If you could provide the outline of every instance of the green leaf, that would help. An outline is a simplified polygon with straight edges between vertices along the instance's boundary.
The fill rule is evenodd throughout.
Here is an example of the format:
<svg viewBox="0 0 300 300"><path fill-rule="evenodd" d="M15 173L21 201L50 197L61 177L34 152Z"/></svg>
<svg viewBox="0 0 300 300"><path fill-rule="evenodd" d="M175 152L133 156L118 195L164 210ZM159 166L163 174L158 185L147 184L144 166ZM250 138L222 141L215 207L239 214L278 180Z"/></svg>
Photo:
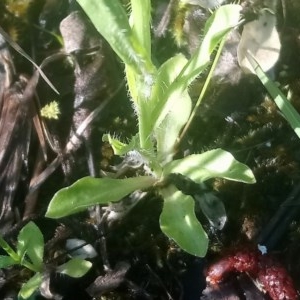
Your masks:
<svg viewBox="0 0 300 300"><path fill-rule="evenodd" d="M140 43L146 51L148 57L151 57L151 34L150 30L151 14L151 1L149 0L143 0L143 3L139 0L131 0L131 6L132 14L131 12L132 25L132 29L135 35L139 41Z"/></svg>
<svg viewBox="0 0 300 300"><path fill-rule="evenodd" d="M155 83L153 87L152 93L150 101L152 103L148 103L148 109L151 111L161 111L165 102L169 99L165 99L168 94L168 90L170 86L174 81L180 73L185 65L186 65L188 61L183 54L177 54L169 59L161 65L157 72L157 75ZM171 106L169 104L169 109Z"/></svg>
<svg viewBox="0 0 300 300"><path fill-rule="evenodd" d="M83 211L92 205L101 204L106 204L110 202L117 202L130 193L136 190L145 189L153 185L157 181L153 177L147 176L143 176L139 177L122 179L100 178L85 177L79 180L69 187L62 189L55 194L50 203L45 217L54 218L59 218Z"/></svg>
<svg viewBox="0 0 300 300"><path fill-rule="evenodd" d="M20 291L18 296L23 298L24 299L28 299L40 286L42 282L42 275L41 273L37 273L32 277L24 284L23 285Z"/></svg>
<svg viewBox="0 0 300 300"><path fill-rule="evenodd" d="M181 96L176 99L171 99L173 103L172 107L169 111L165 118L161 123L159 127L155 130L155 134L157 142L157 153L159 161L162 165L168 162L172 159L175 152L175 146L178 140L179 134L181 130L187 121L190 115L192 106L191 98L187 92L184 92Z"/></svg>
<svg viewBox="0 0 300 300"><path fill-rule="evenodd" d="M149 60L149 66L151 63L151 73L155 73L155 68L150 61L151 59L151 33L150 29L151 17L151 0L143 0L143 3L139 0L131 0L131 12L130 21L132 28L133 33L136 39L139 43L142 48L142 51ZM128 88L130 92L131 98L133 100L137 114L142 115L144 120L147 116L143 111L142 102L147 101L150 95L153 82L155 76L148 76L151 74L143 74L146 76L139 76L134 69L127 65L125 69ZM151 148L151 144L147 143L143 146ZM143 129L139 130L140 135ZM144 144L144 140L142 140L142 144Z"/></svg>
<svg viewBox="0 0 300 300"><path fill-rule="evenodd" d="M204 33L204 38L200 46L196 51L185 67L181 75L178 79L183 80L189 83L193 80L205 69L207 65L210 61L210 56L213 51L217 46L225 35L232 29L240 24L240 14L242 7L236 4L228 4L220 7L215 11L207 21L205 26Z"/></svg>
<svg viewBox="0 0 300 300"><path fill-rule="evenodd" d="M160 218L160 225L161 229L168 237L172 239L178 244L180 248L193 255L201 257L205 256L208 246L208 238L203 228L195 216L194 207L194 201L192 197L183 194L173 186L171 186L167 189L160 190L164 200L163 209Z"/></svg>
<svg viewBox="0 0 300 300"><path fill-rule="evenodd" d="M160 117L164 117L159 126L155 130L154 136L155 135L157 142L157 149L159 160L162 164L169 161L172 157L174 148L180 131L188 119L191 111L191 100L188 94L187 90L181 91L174 90L173 94L166 94L167 90L178 75L188 60L181 54L180 54L173 57L163 64L158 71L158 75L156 81L152 94L151 99L148 103L148 107L147 109L148 113L155 109L154 116L161 110ZM152 125L157 121L153 116L151 119ZM167 114L164 113L163 110L167 110Z"/></svg>
<svg viewBox="0 0 300 300"><path fill-rule="evenodd" d="M253 68L256 74L269 93L284 116L299 138L300 138L300 116L299 114L287 98L279 89L276 85L263 71L255 59L255 58L248 54L247 57Z"/></svg>
<svg viewBox="0 0 300 300"><path fill-rule="evenodd" d="M92 263L88 261L78 258L73 258L64 264L57 267L56 271L59 273L65 274L69 276L74 278L78 278L83 276L89 271L92 266Z"/></svg>
<svg viewBox="0 0 300 300"><path fill-rule="evenodd" d="M164 168L163 176L166 176L171 173L179 173L188 177L195 182L200 183L211 178L217 177L247 183L256 183L255 178L251 170L244 164L239 162L234 158L232 154L228 152L221 149L216 149L205 152L201 154L196 154L190 155L182 159L175 160L167 164Z"/></svg>
<svg viewBox="0 0 300 300"><path fill-rule="evenodd" d="M7 253L14 261L19 262L20 257L19 256L12 248L3 238L0 234L0 247L7 252Z"/></svg>
<svg viewBox="0 0 300 300"><path fill-rule="evenodd" d="M202 73L210 62L210 56L215 48L216 48L222 39L229 31L240 23L240 16L241 6L239 5L231 4L229 5L224 5L218 8L206 22L204 38L198 49L189 61L185 65L180 72L180 73L167 89L166 87L164 94L166 95L161 100L159 107L154 106L154 109L152 114L152 118L155 122L149 130L150 134L153 129L158 128L168 112L168 107L165 107L168 102L169 97L173 97L173 95L178 95L175 97L180 97L186 90L189 84L198 76Z"/></svg>
<svg viewBox="0 0 300 300"><path fill-rule="evenodd" d="M17 251L18 255L22 258L26 255L29 257L32 263L36 268L41 269L43 264L44 244L44 239L42 234L40 230L33 222L29 222L22 228L18 236Z"/></svg>
<svg viewBox="0 0 300 300"><path fill-rule="evenodd" d="M134 149L139 149L138 136L134 136L128 144L126 144L122 142L118 139L117 138L113 138L110 134L104 134L102 138L102 141L105 141L109 143L113 149L115 155L120 155L118 156L124 155L130 151Z"/></svg>
<svg viewBox="0 0 300 300"><path fill-rule="evenodd" d="M112 48L125 64L126 64L133 68L137 74L144 75L151 73L153 67L149 57L147 57L146 51L139 42L136 35L133 32L129 24L128 17L122 5L119 0L77 0L77 1L86 13L100 34L105 38Z"/></svg>
<svg viewBox="0 0 300 300"><path fill-rule="evenodd" d="M15 264L18 264L18 261L16 261L12 258L9 256L0 255L0 268L5 268L11 266Z"/></svg>

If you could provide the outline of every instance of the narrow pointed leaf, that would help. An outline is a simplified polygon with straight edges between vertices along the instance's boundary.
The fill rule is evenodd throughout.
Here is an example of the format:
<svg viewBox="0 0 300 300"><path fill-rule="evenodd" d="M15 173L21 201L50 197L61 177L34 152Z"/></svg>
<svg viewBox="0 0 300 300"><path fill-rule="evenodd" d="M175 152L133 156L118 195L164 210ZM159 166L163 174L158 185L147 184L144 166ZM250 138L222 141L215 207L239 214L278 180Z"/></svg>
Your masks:
<svg viewBox="0 0 300 300"><path fill-rule="evenodd" d="M231 4L227 5L224 5L218 8L207 21L205 27L203 40L199 47L195 52L191 59L186 63L177 77L165 91L165 97L161 99L160 107L155 107L151 117L156 121L153 127L154 129L160 126L161 121L163 120L168 112L168 108L165 107L170 96L176 94L179 96L184 92L192 81L204 71L210 62L210 57L212 53L216 48L223 38L229 31L240 23L240 17L241 5Z"/></svg>
<svg viewBox="0 0 300 300"><path fill-rule="evenodd" d="M255 59L255 58L248 54L247 57L253 68L256 74L269 93L280 110L298 137L300 138L300 115L287 98L280 90L276 85L267 75Z"/></svg>
<svg viewBox="0 0 300 300"><path fill-rule="evenodd" d="M196 78L205 68L210 61L210 56L213 51L221 41L224 36L232 29L240 24L241 18L241 14L240 14L242 7L236 4L228 4L220 7L216 10L208 20L205 25L204 34L204 38L200 46L196 51L192 58L187 64L182 74L178 79L184 78L189 82Z"/></svg>

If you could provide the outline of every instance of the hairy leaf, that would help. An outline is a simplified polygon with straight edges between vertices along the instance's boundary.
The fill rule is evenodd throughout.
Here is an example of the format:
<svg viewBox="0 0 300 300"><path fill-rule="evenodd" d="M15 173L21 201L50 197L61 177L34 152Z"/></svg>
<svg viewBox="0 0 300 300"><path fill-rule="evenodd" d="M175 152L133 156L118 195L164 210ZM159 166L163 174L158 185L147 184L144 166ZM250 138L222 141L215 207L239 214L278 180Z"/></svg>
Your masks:
<svg viewBox="0 0 300 300"><path fill-rule="evenodd" d="M161 124L155 131L155 135L157 142L157 151L160 162L163 163L170 161L173 155L173 151L180 131L188 119L191 111L191 99L186 89L184 92L178 91L180 92L174 91L169 97L165 106L168 110L168 112ZM171 58L160 67L155 85L153 91L152 99L148 106L148 111L151 111L154 106L156 108L163 104L161 100L167 96L165 92L173 81L178 75L184 65L186 64L187 60L181 53ZM154 118L152 121L155 122Z"/></svg>
<svg viewBox="0 0 300 300"><path fill-rule="evenodd" d="M168 112L167 102L170 96L176 93L180 96L187 89L189 84L198 76L202 73L210 62L210 57L212 53L216 48L222 39L229 31L240 23L240 17L241 5L230 4L222 6L216 10L206 23L204 35L204 39L190 60L185 64L180 73L165 92L165 97L160 99L161 102L159 106L155 106L152 117L155 122L153 126L154 129L160 126L161 121L163 120Z"/></svg>
<svg viewBox="0 0 300 300"><path fill-rule="evenodd" d="M118 139L113 137L109 134L105 134L102 138L102 141L105 141L109 143L113 149L115 155L120 155L118 156L124 155L130 151L136 149L140 148L139 147L138 137L134 135L128 144L126 144L122 142Z"/></svg>

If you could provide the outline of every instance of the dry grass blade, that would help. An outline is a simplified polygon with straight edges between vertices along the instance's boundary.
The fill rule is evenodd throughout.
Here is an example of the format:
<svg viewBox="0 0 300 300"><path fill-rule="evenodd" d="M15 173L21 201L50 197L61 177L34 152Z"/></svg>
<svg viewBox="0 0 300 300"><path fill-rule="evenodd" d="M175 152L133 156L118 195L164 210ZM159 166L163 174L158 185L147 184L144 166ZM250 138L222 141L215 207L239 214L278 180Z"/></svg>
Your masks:
<svg viewBox="0 0 300 300"><path fill-rule="evenodd" d="M9 43L11 47L15 49L15 50L29 61L34 65L38 72L49 86L58 94L60 94L59 93L55 87L53 85L39 66L34 62L30 56L26 54L26 53L17 43L13 41L5 31L0 27L0 33L5 40Z"/></svg>
<svg viewBox="0 0 300 300"><path fill-rule="evenodd" d="M23 160L27 155L27 138L30 128L27 116L29 107L27 101L22 102L23 93L27 84L27 81L23 76L19 81L13 82L11 74L13 74L12 64L6 48L3 48L0 53L0 64L3 66L1 75L2 79L0 83L1 88L0 103L0 193L2 202L1 203L2 208L0 214L1 220L4 224L12 217L12 205L16 190L20 177ZM4 42L1 46L4 47Z"/></svg>
<svg viewBox="0 0 300 300"><path fill-rule="evenodd" d="M109 97L102 102L97 108L90 113L87 117L79 126L76 131L71 137L64 150L63 153L58 155L43 172L36 177L31 180L29 194L26 196L28 197L38 189L41 185L57 168L61 163L63 159L63 155L67 155L78 148L79 143L82 143L80 138L86 129L91 123L103 110L110 101L116 96L123 86L123 83L121 83L114 93Z"/></svg>
<svg viewBox="0 0 300 300"><path fill-rule="evenodd" d="M28 152L30 139L31 123L31 116L35 110L33 100L39 76L37 71L29 80L24 76L17 76L11 56L6 43L6 39L0 34L0 191L1 207L0 212L1 224L1 229L3 229L3 225L7 225L13 221L13 215L14 201L16 193L20 180L22 168L28 159ZM43 136L43 132L40 132L39 137ZM42 130L37 125L36 130ZM44 144L44 154L46 152Z"/></svg>

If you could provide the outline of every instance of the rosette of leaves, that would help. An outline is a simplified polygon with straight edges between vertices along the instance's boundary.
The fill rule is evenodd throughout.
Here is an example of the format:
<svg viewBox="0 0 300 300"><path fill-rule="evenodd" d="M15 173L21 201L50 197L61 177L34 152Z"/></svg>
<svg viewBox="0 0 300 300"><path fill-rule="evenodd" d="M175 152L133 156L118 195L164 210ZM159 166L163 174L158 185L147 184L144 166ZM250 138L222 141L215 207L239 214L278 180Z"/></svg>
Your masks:
<svg viewBox="0 0 300 300"><path fill-rule="evenodd" d="M28 269L33 273L32 277L28 279L28 281L23 284L19 292L18 299L29 299L35 291L42 287L42 284L46 277L47 267L43 262L44 256L44 238L42 233L38 227L32 222L28 222L21 230L18 235L15 251L0 235L0 246L8 255L0 255L0 268L9 268L18 265ZM91 262L78 258L72 258L64 264L56 267L56 272L68 275L68 276L76 278L81 277L86 274L92 265Z"/></svg>
<svg viewBox="0 0 300 300"><path fill-rule="evenodd" d="M101 35L105 38L115 52L124 63L127 83L138 121L138 132L127 145L107 134L102 138L110 142L116 155L121 156L133 151L140 156L147 172L142 176L121 179L84 177L72 185L57 192L49 204L46 217L58 218L79 212L93 205L120 201L125 196L137 190L142 190L153 187L165 199L159 222L162 231L188 253L198 256L205 256L208 246L208 238L194 211L194 201L192 197L184 194L173 185L160 185L159 183L166 181L169 175L174 173L181 174L200 184L211 178L218 177L248 183L254 183L255 179L253 174L247 166L239 162L229 153L220 149L216 149L200 154L193 154L181 159L173 160L174 148L178 141L179 134L189 118L192 108L192 103L188 91L189 85L206 69L210 62L211 55L230 30L240 24L240 16L241 6L232 4L222 6L215 11L208 20L205 27L202 43L192 57L188 59L182 54L175 55L158 67L152 62L150 24L150 18L151 4L150 0L131 0L131 14L129 18L119 0L77 0Z"/></svg>

